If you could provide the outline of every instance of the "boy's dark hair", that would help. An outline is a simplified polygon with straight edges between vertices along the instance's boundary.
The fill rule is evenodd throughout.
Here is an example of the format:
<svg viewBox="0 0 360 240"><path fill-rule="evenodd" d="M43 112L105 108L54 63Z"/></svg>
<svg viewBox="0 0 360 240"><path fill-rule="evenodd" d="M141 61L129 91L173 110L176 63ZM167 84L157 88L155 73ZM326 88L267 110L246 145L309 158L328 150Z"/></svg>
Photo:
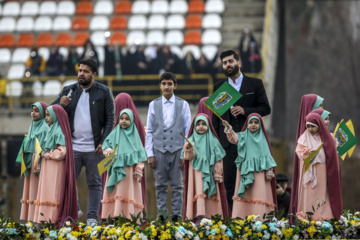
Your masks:
<svg viewBox="0 0 360 240"><path fill-rule="evenodd" d="M91 59L84 59L80 61L79 61L78 65L80 66L80 64L86 65L90 67L92 72L96 72L97 74L97 62Z"/></svg>
<svg viewBox="0 0 360 240"><path fill-rule="evenodd" d="M220 55L220 57L221 61L222 61L224 57L232 56L233 55L235 60L239 61L240 60L239 56L235 51L231 50L227 50L223 51Z"/></svg>
<svg viewBox="0 0 360 240"><path fill-rule="evenodd" d="M165 79L167 80L171 79L175 85L176 83L177 85L177 80L174 74L170 72L163 72L165 73L161 74L160 79L160 84L161 82L161 81Z"/></svg>

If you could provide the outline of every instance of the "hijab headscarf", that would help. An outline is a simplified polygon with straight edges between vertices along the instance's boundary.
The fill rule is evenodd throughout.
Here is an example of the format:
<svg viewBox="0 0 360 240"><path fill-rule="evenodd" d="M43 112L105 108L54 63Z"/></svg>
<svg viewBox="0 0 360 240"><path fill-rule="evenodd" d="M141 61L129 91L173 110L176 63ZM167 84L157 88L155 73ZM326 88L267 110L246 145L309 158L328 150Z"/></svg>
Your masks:
<svg viewBox="0 0 360 240"><path fill-rule="evenodd" d="M317 95L316 101L312 108L312 110L318 109L320 107L321 103L323 103L324 100L325 99Z"/></svg>
<svg viewBox="0 0 360 240"><path fill-rule="evenodd" d="M207 196L209 197L213 195L217 192L215 183L213 177L213 172L216 162L220 161L226 154L219 141L215 135L211 132L208 119L203 115L198 115L193 122L192 127L192 133L188 140L193 141L196 149L194 158L192 161L192 165L195 170L202 172L203 188L205 194L207 190ZM206 124L208 129L204 134L199 134L196 130L196 123L200 121L202 119ZM182 157L184 153L184 150L182 150Z"/></svg>
<svg viewBox="0 0 360 240"><path fill-rule="evenodd" d="M316 109L312 111L311 112L311 113L315 113L319 114L324 121L325 121L326 118L330 115L332 114L328 111L323 109Z"/></svg>
<svg viewBox="0 0 360 240"><path fill-rule="evenodd" d="M202 113L207 114L205 115L209 116L210 120L212 119L212 113L213 115L212 111L203 103L210 97L203 97L199 102L198 107L197 114Z"/></svg>
<svg viewBox="0 0 360 240"><path fill-rule="evenodd" d="M342 212L342 201L341 180L340 171L339 160L334 140L327 128L324 122L319 114L315 113L311 113L305 117L307 122L315 123L319 128L319 135L322 141L325 140L323 147L325 154L326 161L327 183L327 190L329 194L331 210L333 215L336 219L340 219Z"/></svg>
<svg viewBox="0 0 360 240"><path fill-rule="evenodd" d="M238 137L238 156L235 161L235 164L241 173L241 179L240 186L238 192L238 196L244 198L246 189L248 189L249 185L253 183L255 179L254 176L254 172L259 172L266 171L277 166L273 158L270 145L266 133L261 117L257 114L250 114L247 119L246 123L243 127L241 132L237 133ZM255 133L250 131L247 126L252 119L258 119L260 127Z"/></svg>
<svg viewBox="0 0 360 240"><path fill-rule="evenodd" d="M44 140L48 131L49 127L46 121L45 120L45 113L46 109L48 106L48 104L44 102L37 102L33 104L32 104L30 108L31 110L34 106L37 107L40 113L41 117L40 119L36 121L32 121L32 122L28 131L27 137L24 146L24 158L25 164L27 169L23 175L28 176L28 171L31 167L32 159L32 155L35 151L35 147L36 139L37 138L41 146L43 147Z"/></svg>
<svg viewBox="0 0 360 240"><path fill-rule="evenodd" d="M52 144L57 142L61 142L64 140L63 146L66 146L66 153L64 165L64 171L63 182L61 188L61 196L59 209L58 216L58 220L57 225L60 226L69 216L75 220L79 219L78 218L77 200L76 185L75 168L74 155L72 145L71 131L70 129L68 117L66 112L60 105L54 105L47 108L50 114L54 113L56 120L55 124L59 126L62 132L63 138L58 135L54 138L48 138L55 141L49 141L48 144ZM57 130L52 132L55 134L58 134ZM52 114L51 116L54 124L54 119Z"/></svg>
<svg viewBox="0 0 360 240"><path fill-rule="evenodd" d="M321 97L315 94L308 94L302 96L299 114L298 124L297 128L296 139L296 143L297 145L297 141L302 133L306 130L306 126L305 117L312 111L314 107ZM295 215L297 211L298 191L299 168L299 160L297 154L295 153L293 164L293 175L291 200L290 202L289 213L294 213ZM318 106L321 104L320 102Z"/></svg>
<svg viewBox="0 0 360 240"><path fill-rule="evenodd" d="M54 111L52 106L51 106L47 108L47 109L52 119L52 123L49 128L48 132L44 141L44 147L43 151L48 152L49 152L54 149L56 149L58 145L66 146L65 137L60 126L57 116Z"/></svg>
<svg viewBox="0 0 360 240"><path fill-rule="evenodd" d="M213 136L211 141L214 145L220 152L224 151L219 141L218 137L214 128L210 121L209 116L203 113L198 113L195 117L191 125L189 131L188 136L189 140L193 134L196 127L196 123L198 120L202 120L206 119L205 123L206 122L208 127L208 131L202 135L208 134ZM218 183L221 202L223 214L223 218L224 220L227 216L231 217L231 212L229 208L226 196L226 192L224 182L220 182L222 183ZM188 185L189 165L189 161L184 161L184 195L183 208L183 212L186 213L187 205L187 193ZM206 146L211 148L210 149L205 150L205 146L200 148L204 153L200 153L205 160L205 152L207 153L214 154L213 150L211 145ZM217 159L223 154L214 152L216 155L210 157L216 159L215 163L222 159ZM212 179L213 168L210 172ZM187 214L183 214L184 221ZM197 150L200 151L197 145L195 144ZM212 196L208 194L208 197Z"/></svg>
<svg viewBox="0 0 360 240"><path fill-rule="evenodd" d="M114 149L117 144L117 150L115 159L112 165L107 171L109 176L108 183L106 187L111 194L114 189L116 184L124 178L126 177L125 168L147 160L147 155L145 150L142 144L136 127L134 123L134 115L130 109L125 109L121 111L120 116L126 113L129 116L131 123L129 127L125 129L121 128L119 124L116 126L104 141L102 148L104 150L109 148Z"/></svg>

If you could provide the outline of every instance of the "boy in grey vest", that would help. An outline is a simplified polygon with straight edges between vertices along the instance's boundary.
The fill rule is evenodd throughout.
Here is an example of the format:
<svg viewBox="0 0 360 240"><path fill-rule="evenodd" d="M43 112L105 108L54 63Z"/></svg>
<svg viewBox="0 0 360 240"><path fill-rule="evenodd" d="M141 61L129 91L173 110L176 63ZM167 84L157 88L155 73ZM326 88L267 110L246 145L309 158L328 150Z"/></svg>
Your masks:
<svg viewBox="0 0 360 240"><path fill-rule="evenodd" d="M168 195L167 191L169 180L172 191L172 210L171 217L174 222L180 220L183 200L182 199L183 185L182 180L183 178L182 173L183 161L180 157L181 151L184 144L184 140L179 133L183 133L187 137L191 123L191 114L189 104L184 100L175 96L173 92L177 85L177 80L174 74L169 72L165 72L160 77L160 86L163 96L152 101L149 105L147 120L147 126L145 146L147 153L149 166L154 169L157 207L160 220L164 221L164 216L168 215L167 206Z"/></svg>

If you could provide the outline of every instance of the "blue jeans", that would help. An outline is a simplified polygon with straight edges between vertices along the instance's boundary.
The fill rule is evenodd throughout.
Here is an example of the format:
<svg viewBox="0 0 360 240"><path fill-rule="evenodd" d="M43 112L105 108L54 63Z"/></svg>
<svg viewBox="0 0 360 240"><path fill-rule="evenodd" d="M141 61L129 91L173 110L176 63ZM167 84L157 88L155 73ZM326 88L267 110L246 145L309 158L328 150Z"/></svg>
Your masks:
<svg viewBox="0 0 360 240"><path fill-rule="evenodd" d="M102 195L102 185L101 178L99 175L98 167L97 165L104 159L105 155L99 155L94 152L82 152L74 151L76 178L79 176L83 166L85 166L86 170L86 176L88 188L88 198L87 215L87 219L97 219L101 201ZM80 210L79 200L78 202L78 209Z"/></svg>

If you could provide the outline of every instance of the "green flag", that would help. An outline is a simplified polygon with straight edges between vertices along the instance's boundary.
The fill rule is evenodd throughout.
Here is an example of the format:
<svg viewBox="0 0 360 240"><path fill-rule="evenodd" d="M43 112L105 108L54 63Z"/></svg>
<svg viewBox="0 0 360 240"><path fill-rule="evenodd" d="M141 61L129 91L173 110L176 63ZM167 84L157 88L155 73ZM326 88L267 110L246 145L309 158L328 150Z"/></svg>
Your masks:
<svg viewBox="0 0 360 240"><path fill-rule="evenodd" d="M240 93L226 81L204 102L216 115L221 116L232 106L242 97L242 94Z"/></svg>
<svg viewBox="0 0 360 240"><path fill-rule="evenodd" d="M109 169L110 167L114 161L117 155L116 156L117 146L116 144L114 151L110 154L98 164L99 173L100 177L105 171L107 171L108 167Z"/></svg>
<svg viewBox="0 0 360 240"><path fill-rule="evenodd" d="M22 155L24 144L26 143L27 135L26 133L20 149L17 157L16 160L17 163L21 163L22 161Z"/></svg>
<svg viewBox="0 0 360 240"><path fill-rule="evenodd" d="M335 137L338 141L339 142L339 146L337 147L337 151L341 157L343 155L356 145L358 142L354 135L344 121L342 122L341 122L336 132L335 133Z"/></svg>
<svg viewBox="0 0 360 240"><path fill-rule="evenodd" d="M324 140L317 149L313 152L306 158L304 159L305 173L308 170L311 164L319 152L323 145L325 141L326 140Z"/></svg>

